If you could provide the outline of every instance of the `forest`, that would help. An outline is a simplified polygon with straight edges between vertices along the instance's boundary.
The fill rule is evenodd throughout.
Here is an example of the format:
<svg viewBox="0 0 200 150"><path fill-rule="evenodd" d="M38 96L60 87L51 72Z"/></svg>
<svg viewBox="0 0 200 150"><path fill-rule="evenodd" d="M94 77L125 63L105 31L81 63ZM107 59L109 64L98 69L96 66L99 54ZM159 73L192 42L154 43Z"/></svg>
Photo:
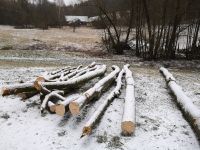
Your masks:
<svg viewBox="0 0 200 150"><path fill-rule="evenodd" d="M51 3L46 0L39 0L35 3L31 3L26 0L0 0L0 24L4 24L13 25L17 28L37 28L48 29L48 27L61 27L66 24L64 16L67 15L77 15L93 17L94 16L98 16L97 20L93 21L92 26L95 28L99 28L104 30L104 34L102 37L102 43L109 52L117 54L124 54L124 50L132 49L136 56L141 57L147 60L168 59L200 59L200 36L199 32L200 26L200 4L198 0L121 0L91 0L70 6L64 6L63 1L61 0L56 3Z"/></svg>

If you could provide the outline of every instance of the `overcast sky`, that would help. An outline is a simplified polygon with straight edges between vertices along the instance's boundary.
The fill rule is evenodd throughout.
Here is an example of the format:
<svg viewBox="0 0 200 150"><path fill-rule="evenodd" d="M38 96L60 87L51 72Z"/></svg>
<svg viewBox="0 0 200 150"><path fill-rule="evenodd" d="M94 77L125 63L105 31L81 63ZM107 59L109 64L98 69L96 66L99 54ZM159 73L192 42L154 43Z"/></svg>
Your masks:
<svg viewBox="0 0 200 150"><path fill-rule="evenodd" d="M74 4L78 2L79 1L81 0L64 0L66 5ZM52 2L56 0L48 0Z"/></svg>

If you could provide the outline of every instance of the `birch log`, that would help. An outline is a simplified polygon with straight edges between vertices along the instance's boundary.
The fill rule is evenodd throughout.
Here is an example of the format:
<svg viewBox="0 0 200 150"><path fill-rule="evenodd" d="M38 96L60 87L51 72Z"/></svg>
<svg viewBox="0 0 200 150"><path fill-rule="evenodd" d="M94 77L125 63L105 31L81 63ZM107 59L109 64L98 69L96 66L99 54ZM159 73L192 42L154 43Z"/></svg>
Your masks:
<svg viewBox="0 0 200 150"><path fill-rule="evenodd" d="M96 65L95 61L94 63L93 61L90 65L83 68L82 69L78 68L73 72L71 72L71 73L67 75L62 77L61 79L60 77L60 81L65 81L69 79L82 72L91 68L94 68Z"/></svg>
<svg viewBox="0 0 200 150"><path fill-rule="evenodd" d="M34 83L35 87L38 91L41 91L41 87L43 86L47 88L48 89L65 89L65 90L70 88L75 87L87 81L99 76L103 75L106 71L106 65L103 65L97 69L93 71L91 71L83 75L71 80L59 82L36 82Z"/></svg>
<svg viewBox="0 0 200 150"><path fill-rule="evenodd" d="M46 95L42 103L40 109L42 114L46 108L47 105L49 100L53 97L55 97L59 99L59 100L63 100L64 102L65 98L59 94L62 94L63 96L64 92L65 91L54 91Z"/></svg>
<svg viewBox="0 0 200 150"><path fill-rule="evenodd" d="M122 84L122 77L124 73L124 70L122 69L118 76L116 80L117 84L115 88L107 97L103 102L97 109L93 114L88 121L84 126L82 133L82 134L81 138L82 137L86 135L89 135L91 133L92 129L101 116L102 116L106 109L109 105L114 99L114 98L119 96L120 95L120 91Z"/></svg>
<svg viewBox="0 0 200 150"><path fill-rule="evenodd" d="M199 109L195 106L190 98L184 93L182 89L176 82L175 78L173 76L166 68L162 67L161 66L160 71L164 76L169 87L175 96L178 104L179 104L180 107L182 112L184 115L187 121L190 123L199 139L200 139L200 109Z"/></svg>
<svg viewBox="0 0 200 150"><path fill-rule="evenodd" d="M132 74L132 73L129 69L130 64L128 64L124 66L124 70L126 75L125 74L126 84L126 93L124 107L123 115L122 120L121 127L123 136L124 135L132 135L134 133L136 124L136 116L135 112L136 110L135 103L134 86L134 80Z"/></svg>
<svg viewBox="0 0 200 150"><path fill-rule="evenodd" d="M23 92L27 92L36 91L36 90L33 83L31 83L27 82L29 83L25 83L19 84L9 85L5 87L1 88L1 95L4 96L15 94L21 93Z"/></svg>
<svg viewBox="0 0 200 150"><path fill-rule="evenodd" d="M80 109L89 101L94 98L94 97L99 96L105 87L110 85L112 81L114 81L116 77L120 70L119 67L115 66L113 66L114 71L113 71L108 75L95 84L95 85L84 93L76 100L70 103L69 106L70 112L74 115L76 115L80 113Z"/></svg>

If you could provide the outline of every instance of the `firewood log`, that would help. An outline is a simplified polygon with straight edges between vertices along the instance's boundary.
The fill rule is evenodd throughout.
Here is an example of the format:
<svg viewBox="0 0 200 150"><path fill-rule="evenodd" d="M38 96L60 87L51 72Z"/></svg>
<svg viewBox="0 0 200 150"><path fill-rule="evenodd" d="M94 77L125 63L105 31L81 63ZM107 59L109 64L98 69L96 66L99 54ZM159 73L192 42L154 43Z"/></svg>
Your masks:
<svg viewBox="0 0 200 150"><path fill-rule="evenodd" d="M111 81L114 81L120 70L119 67L115 66L113 66L114 71L113 71L108 75L95 84L95 85L84 93L76 100L70 103L69 106L70 112L74 115L76 115L80 113L80 109L89 101L95 97L96 97L100 96L101 92L113 82Z"/></svg>
<svg viewBox="0 0 200 150"><path fill-rule="evenodd" d="M64 94L64 91L52 91L52 92L46 95L42 103L40 109L42 114L46 108L47 105L49 100L53 97L55 97L59 99L59 100L63 100L64 102L65 98L59 94Z"/></svg>
<svg viewBox="0 0 200 150"><path fill-rule="evenodd" d="M183 92L182 87L181 87L176 83L176 79L173 76L166 68L162 67L161 66L160 71L163 75L164 76L169 87L173 93L176 98L177 102L180 107L182 112L186 119L190 124L193 128L195 132L199 139L200 139L200 110L197 106L193 104L192 100Z"/></svg>
<svg viewBox="0 0 200 150"><path fill-rule="evenodd" d="M124 107L123 115L122 120L121 127L123 136L124 135L132 135L134 133L136 125L136 116L135 112L136 110L135 103L134 86L134 80L132 74L132 73L129 69L130 64L128 64L124 66L125 75L126 83L126 93Z"/></svg>
<svg viewBox="0 0 200 150"><path fill-rule="evenodd" d="M75 87L87 81L99 76L103 75L106 71L106 67L107 66L103 65L101 67L93 71L91 71L83 75L71 80L59 82L42 82L36 81L34 84L35 88L39 91L41 91L41 87L43 86L47 88L48 89L65 89L66 91L67 87L69 89L73 87Z"/></svg>
<svg viewBox="0 0 200 150"><path fill-rule="evenodd" d="M124 73L124 70L122 69L118 76L116 80L117 84L114 90L112 90L112 91L103 102L97 109L90 118L84 126L83 129L81 138L82 137L86 135L89 135L91 132L93 128L96 123L100 118L106 110L109 105L114 99L115 98L119 96L120 95L120 91L122 84L122 77Z"/></svg>
<svg viewBox="0 0 200 150"><path fill-rule="evenodd" d="M1 95L4 96L15 94L21 93L24 92L31 92L36 91L36 90L33 83L21 83L23 84L19 84L9 85L5 87L1 88Z"/></svg>

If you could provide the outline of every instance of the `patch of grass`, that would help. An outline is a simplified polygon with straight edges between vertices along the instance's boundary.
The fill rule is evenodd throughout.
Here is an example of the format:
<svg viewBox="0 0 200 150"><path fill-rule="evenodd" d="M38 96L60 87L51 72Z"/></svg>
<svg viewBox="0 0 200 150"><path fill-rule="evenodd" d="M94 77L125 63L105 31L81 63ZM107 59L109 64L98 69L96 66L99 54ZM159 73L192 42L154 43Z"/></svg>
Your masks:
<svg viewBox="0 0 200 150"><path fill-rule="evenodd" d="M6 45L2 47L1 50L10 50L14 48L10 45Z"/></svg>
<svg viewBox="0 0 200 150"><path fill-rule="evenodd" d="M107 141L107 134L108 133L104 132L104 135L98 135L97 138L97 143L106 143Z"/></svg>
<svg viewBox="0 0 200 150"><path fill-rule="evenodd" d="M1 118L6 119L6 120L10 118L10 115L6 113L4 113L4 114L0 116Z"/></svg>
<svg viewBox="0 0 200 150"><path fill-rule="evenodd" d="M124 144L120 141L120 137L118 136L113 136L109 142L108 143L107 147L111 149L122 149L120 150L124 149L122 147Z"/></svg>

